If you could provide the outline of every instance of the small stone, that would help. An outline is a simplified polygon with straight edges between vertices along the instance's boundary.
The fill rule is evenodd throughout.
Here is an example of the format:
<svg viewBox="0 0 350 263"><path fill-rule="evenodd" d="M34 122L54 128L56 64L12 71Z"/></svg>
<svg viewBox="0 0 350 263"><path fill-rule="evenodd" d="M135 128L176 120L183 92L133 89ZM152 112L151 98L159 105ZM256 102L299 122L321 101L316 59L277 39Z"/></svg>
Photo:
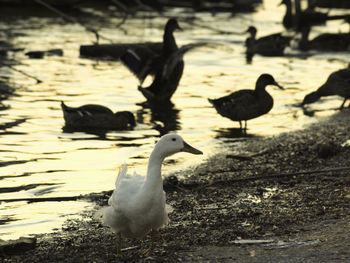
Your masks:
<svg viewBox="0 0 350 263"><path fill-rule="evenodd" d="M333 156L336 155L339 149L338 145L334 144L336 143L329 142L331 143L319 144L317 147L317 152L319 157L322 158L328 158Z"/></svg>

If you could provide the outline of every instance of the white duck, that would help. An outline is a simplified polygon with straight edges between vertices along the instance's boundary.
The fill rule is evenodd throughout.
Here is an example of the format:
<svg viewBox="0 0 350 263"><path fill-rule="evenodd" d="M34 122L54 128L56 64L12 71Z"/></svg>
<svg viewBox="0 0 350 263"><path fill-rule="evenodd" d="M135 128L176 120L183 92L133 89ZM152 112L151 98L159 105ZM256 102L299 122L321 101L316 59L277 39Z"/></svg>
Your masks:
<svg viewBox="0 0 350 263"><path fill-rule="evenodd" d="M165 206L166 198L163 189L163 185L161 173L161 166L164 159L169 156L178 152L188 152L194 154L202 154L202 152L194 148L185 142L180 135L173 134L166 134L159 140L150 156L148 166L146 177L137 174L131 175L127 175L127 165L125 165L119 173L115 184L116 188L113 193L108 202L109 206L105 211L103 217L104 223L110 227L117 234L118 242L118 255L121 255L121 237L139 238L144 236L151 231L152 235L151 244L148 253L152 250L153 238L157 230L168 222L168 216Z"/></svg>

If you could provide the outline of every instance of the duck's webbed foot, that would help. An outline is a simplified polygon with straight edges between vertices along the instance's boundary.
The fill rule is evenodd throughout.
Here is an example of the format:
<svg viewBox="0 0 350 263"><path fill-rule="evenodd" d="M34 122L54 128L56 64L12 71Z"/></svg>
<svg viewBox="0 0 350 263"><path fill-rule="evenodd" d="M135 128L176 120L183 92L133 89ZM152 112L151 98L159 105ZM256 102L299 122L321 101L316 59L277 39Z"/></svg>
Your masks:
<svg viewBox="0 0 350 263"><path fill-rule="evenodd" d="M121 238L121 233L118 233L117 236L117 253L114 255L118 258L122 258L124 256L121 249L122 243L121 245L122 241L121 243L122 236Z"/></svg>
<svg viewBox="0 0 350 263"><path fill-rule="evenodd" d="M153 251L153 247L154 239L158 233L158 231L152 229L151 234L151 240L150 245L148 249L143 252L144 256L149 256Z"/></svg>

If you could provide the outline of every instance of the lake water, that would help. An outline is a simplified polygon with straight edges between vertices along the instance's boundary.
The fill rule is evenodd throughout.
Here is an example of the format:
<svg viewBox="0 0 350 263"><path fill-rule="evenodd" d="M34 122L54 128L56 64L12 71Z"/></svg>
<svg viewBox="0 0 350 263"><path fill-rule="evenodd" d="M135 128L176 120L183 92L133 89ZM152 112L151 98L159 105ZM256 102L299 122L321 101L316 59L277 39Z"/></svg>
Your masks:
<svg viewBox="0 0 350 263"><path fill-rule="evenodd" d="M17 125L0 131L1 156L0 177L0 199L62 197L76 196L113 189L117 168L126 161L133 170L143 173L154 144L161 134L172 131L182 135L187 142L204 152L204 156L190 156L184 153L172 156L164 166L162 173L166 174L197 164L225 148L252 138L234 138L233 133L239 124L218 115L208 102L206 98L217 98L242 88L254 88L257 77L263 73L270 73L286 89L282 91L273 87L266 88L275 99L274 108L266 115L248 122L248 134L255 136L269 136L301 128L321 117L331 115L341 103L341 99L332 96L310 107L319 110L314 117L305 116L301 109L293 106L301 101L305 94L319 87L330 73L346 66L350 58L348 53L336 53L316 54L305 59L290 56L273 58L255 56L252 64L246 64L244 43L246 35L229 34L222 35L205 27L209 26L223 30L238 32L245 31L249 25L256 25L260 36L283 30L280 22L284 13L284 7L278 7L279 0L266 0L263 6L254 13L238 14L218 14L214 16L208 13L198 14L196 22L204 27L194 26L185 22L184 17L191 15L180 8L166 14L179 17L179 23L184 30L175 34L178 45L199 41L209 41L215 44L193 50L185 55L185 69L179 86L172 99L173 108L164 110L165 115L139 105L146 100L137 89L138 81L120 62L96 60L79 57L79 46L92 43L94 36L77 23L68 23L48 11L39 16L0 20L0 29L10 30L12 45L26 49L9 55L21 63L14 68L40 78L40 83L6 67L0 67L0 77L8 81L10 86L16 89L15 94L2 102L0 114L1 124L25 120ZM80 211L94 206L86 201L46 202L29 203L24 201L0 203L0 239L11 239L26 235L49 232L59 228L65 219L78 216ZM71 106L93 103L105 105L115 111L130 110L137 116L137 126L132 131L112 131L102 135L90 134L81 132L67 133L62 130L64 123L60 106L62 100ZM161 41L166 18L153 18L146 15L128 19L121 29L116 26L121 20L110 12L89 10L91 17L87 15L81 18L82 24L97 28L102 35L116 43L123 42ZM47 56L42 59L30 59L23 53L33 50L46 50L60 47L64 52L63 56ZM327 27L317 27L316 32L348 30L348 25L330 21ZM289 54L297 52L290 49Z"/></svg>

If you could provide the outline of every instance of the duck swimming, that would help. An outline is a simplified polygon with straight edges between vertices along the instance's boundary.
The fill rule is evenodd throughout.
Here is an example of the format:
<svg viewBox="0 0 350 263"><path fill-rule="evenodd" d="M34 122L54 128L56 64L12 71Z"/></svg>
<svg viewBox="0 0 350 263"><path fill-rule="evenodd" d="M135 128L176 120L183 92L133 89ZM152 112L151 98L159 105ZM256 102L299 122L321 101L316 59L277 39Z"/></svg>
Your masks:
<svg viewBox="0 0 350 263"><path fill-rule="evenodd" d="M246 51L247 57L252 56L255 54L259 54L265 56L280 56L284 55L284 50L289 44L292 38L293 37L288 37L284 36L283 37L281 33L277 33L262 37L257 39L256 37L257 31L256 27L250 26L247 31L251 35L246 40L245 44L247 49Z"/></svg>
<svg viewBox="0 0 350 263"><path fill-rule="evenodd" d="M78 107L68 107L62 100L61 105L65 122L65 127L77 129L100 129L119 130L123 130L131 128L135 126L135 119L133 113L127 111L123 111L114 113L108 108L104 106L100 105L93 104L89 104Z"/></svg>
<svg viewBox="0 0 350 263"><path fill-rule="evenodd" d="M345 103L350 97L350 67L343 69L331 73L325 83L321 86L315 91L310 93L305 96L301 104L302 107L307 104L314 103L322 97L336 95L343 97L344 99L339 109L343 109Z"/></svg>
<svg viewBox="0 0 350 263"><path fill-rule="evenodd" d="M216 99L207 99L215 108L219 114L234 121L238 121L240 124L240 128L245 134L247 127L247 120L253 119L258 117L267 113L272 109L273 105L273 98L265 89L267 85L273 85L283 89L283 87L278 84L270 74L261 74L257 80L255 90L251 90L245 89L234 92L229 95ZM242 121L245 121L245 127L242 126Z"/></svg>
<svg viewBox="0 0 350 263"><path fill-rule="evenodd" d="M168 223L168 217L166 209L166 201L161 172L162 163L165 158L179 152L186 152L194 154L202 154L202 152L194 148L185 142L180 135L172 134L168 134L161 137L151 154L149 159L146 177L140 175L135 173L132 175L127 174L127 165L124 165L116 180L115 189L108 202L109 206L104 212L103 219L105 224L111 228L117 235L118 243L118 255L121 255L121 237L134 238L141 238L151 231L152 239L150 249L146 252L149 253L152 249L153 237L157 230Z"/></svg>
<svg viewBox="0 0 350 263"><path fill-rule="evenodd" d="M350 33L327 33L321 34L317 36L311 40L308 40L309 35L311 28L309 27L304 27L302 30L302 37L299 43L299 49L303 51L311 50L328 51L348 51L350 48Z"/></svg>

